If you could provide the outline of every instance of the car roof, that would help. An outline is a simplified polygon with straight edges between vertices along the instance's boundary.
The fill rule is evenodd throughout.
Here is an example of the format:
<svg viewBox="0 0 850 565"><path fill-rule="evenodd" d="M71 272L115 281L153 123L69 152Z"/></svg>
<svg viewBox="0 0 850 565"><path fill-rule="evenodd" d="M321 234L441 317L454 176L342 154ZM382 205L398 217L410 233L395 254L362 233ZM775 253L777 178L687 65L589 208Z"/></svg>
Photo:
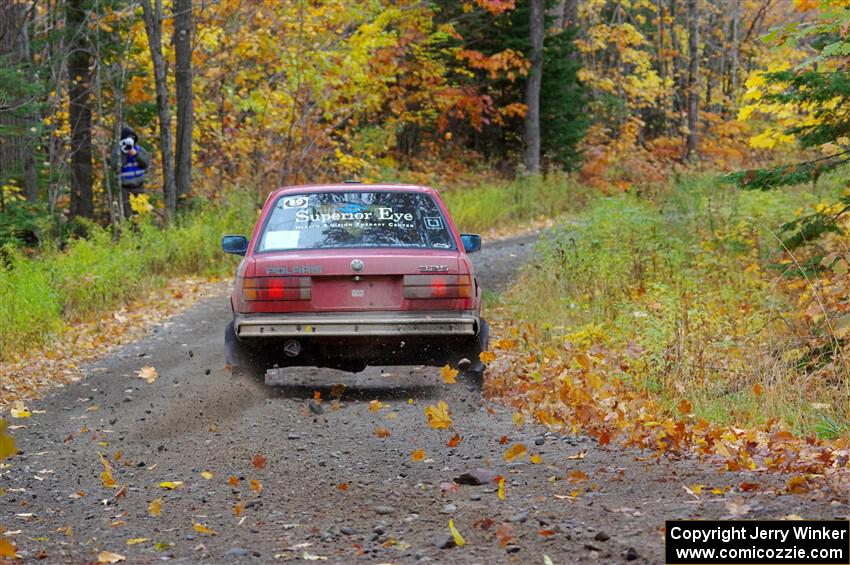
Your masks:
<svg viewBox="0 0 850 565"><path fill-rule="evenodd" d="M422 185L404 184L375 184L353 183L325 184L299 185L286 186L276 189L270 193L269 198L274 198L281 194L293 192L324 192L333 191L352 192L375 191L398 191L432 193L438 192L430 187Z"/></svg>

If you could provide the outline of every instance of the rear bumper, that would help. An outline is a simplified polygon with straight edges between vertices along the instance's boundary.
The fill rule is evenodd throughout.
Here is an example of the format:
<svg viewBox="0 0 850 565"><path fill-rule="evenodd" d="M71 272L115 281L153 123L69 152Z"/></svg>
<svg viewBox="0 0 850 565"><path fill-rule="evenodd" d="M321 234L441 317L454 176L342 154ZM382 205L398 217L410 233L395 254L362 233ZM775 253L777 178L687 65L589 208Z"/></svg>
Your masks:
<svg viewBox="0 0 850 565"><path fill-rule="evenodd" d="M481 328L481 320L475 311L456 311L446 312L434 311L430 312L378 312L263 314L237 314L234 320L234 330L239 339L258 339L304 337L318 338L323 337L349 337L448 336L476 336Z"/></svg>

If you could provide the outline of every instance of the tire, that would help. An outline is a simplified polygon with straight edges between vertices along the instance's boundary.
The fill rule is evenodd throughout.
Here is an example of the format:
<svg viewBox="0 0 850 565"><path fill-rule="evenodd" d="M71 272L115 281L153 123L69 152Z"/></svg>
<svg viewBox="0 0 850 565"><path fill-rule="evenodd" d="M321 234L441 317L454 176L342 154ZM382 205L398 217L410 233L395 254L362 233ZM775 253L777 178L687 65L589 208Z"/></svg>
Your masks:
<svg viewBox="0 0 850 565"><path fill-rule="evenodd" d="M230 322L226 327L224 336L226 359L227 364L231 366L231 373L233 377L244 377L264 381L265 375L269 366L264 361L261 355L243 343L239 341L235 333L234 323Z"/></svg>
<svg viewBox="0 0 850 565"><path fill-rule="evenodd" d="M469 367L462 371L462 378L471 386L480 389L483 387L484 373L487 367L480 360L480 354L488 349L489 343L489 326L485 320L481 319L481 329L473 345L467 352L466 358L470 361Z"/></svg>

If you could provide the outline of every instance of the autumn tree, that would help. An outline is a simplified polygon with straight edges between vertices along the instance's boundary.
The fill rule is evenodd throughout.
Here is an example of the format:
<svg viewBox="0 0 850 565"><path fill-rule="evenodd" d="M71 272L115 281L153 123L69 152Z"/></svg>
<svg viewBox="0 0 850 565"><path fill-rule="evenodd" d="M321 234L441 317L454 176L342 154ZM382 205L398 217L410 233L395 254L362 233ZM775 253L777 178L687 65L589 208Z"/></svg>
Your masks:
<svg viewBox="0 0 850 565"><path fill-rule="evenodd" d="M821 155L799 162L775 167L742 171L729 176L742 188L749 190L771 190L781 186L816 182L821 175L837 169L847 170L850 159L850 30L850 10L843 0L821 0L815 20L793 23L774 30L769 37L775 44L806 43L815 53L795 68L786 63L766 72L755 73L748 82L749 88L747 99L753 102L742 108L739 117L744 120L756 115L771 118L781 126L769 128L751 140L758 147L774 147L778 144L797 142L803 149L818 148ZM811 241L828 232L837 232L850 211L850 193L846 193L832 205L821 207L815 212L784 224L781 229L787 236L785 245L792 248Z"/></svg>
<svg viewBox="0 0 850 565"><path fill-rule="evenodd" d="M699 93L699 13L697 0L687 0L688 38L688 52L689 56L687 98L687 126L688 130L685 154L685 159L696 157L698 145Z"/></svg>

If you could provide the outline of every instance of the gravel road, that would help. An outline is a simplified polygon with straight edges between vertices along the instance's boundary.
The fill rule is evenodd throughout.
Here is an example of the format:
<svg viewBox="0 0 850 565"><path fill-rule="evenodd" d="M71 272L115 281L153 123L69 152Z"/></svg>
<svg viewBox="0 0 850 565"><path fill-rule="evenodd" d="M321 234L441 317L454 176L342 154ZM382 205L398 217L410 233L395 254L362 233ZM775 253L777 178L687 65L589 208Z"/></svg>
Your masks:
<svg viewBox="0 0 850 565"><path fill-rule="evenodd" d="M588 438L556 435L528 423L518 430L508 409L486 401L463 384L443 385L436 368L373 368L355 375L328 370L299 369L268 377L279 386L233 379L224 365L222 333L230 314L225 295L203 300L138 341L86 368L88 378L31 404L33 418L12 421L20 453L0 470L0 487L6 488L0 519L26 562L95 563L101 550L124 555L130 563L152 563L166 558L184 562L274 562L278 560L321 560L331 563L543 563L546 555L555 563L663 563L663 520L677 518L715 518L744 513L747 518L777 518L789 514L830 518L849 514L845 502L830 502L835 494L820 491L805 496L757 493L732 496L741 480L782 485L785 478L719 473L714 465L692 461L657 460L652 454L601 447ZM500 292L533 249L534 235L491 243L475 258L482 286ZM454 430L430 430L422 409L443 399L453 411ZM500 501L495 483L459 485L452 480L473 469L505 478L505 499ZM503 451L513 443L522 442L543 461L504 462ZM690 495L682 486L698 484L734 490L723 495ZM99 476L104 469L99 453L110 463L117 488L105 488ZM134 376L146 364L156 368L160 376L152 385ZM464 547L450 547L449 518L467 541ZM161 498L161 516L150 515L149 503ZM339 401L331 401L339 383L347 385ZM446 444L456 431L463 438L453 449ZM160 487L163 481L182 482L174 491ZM422 449L426 459L414 462L410 453ZM322 403L312 400L318 390Z"/></svg>

